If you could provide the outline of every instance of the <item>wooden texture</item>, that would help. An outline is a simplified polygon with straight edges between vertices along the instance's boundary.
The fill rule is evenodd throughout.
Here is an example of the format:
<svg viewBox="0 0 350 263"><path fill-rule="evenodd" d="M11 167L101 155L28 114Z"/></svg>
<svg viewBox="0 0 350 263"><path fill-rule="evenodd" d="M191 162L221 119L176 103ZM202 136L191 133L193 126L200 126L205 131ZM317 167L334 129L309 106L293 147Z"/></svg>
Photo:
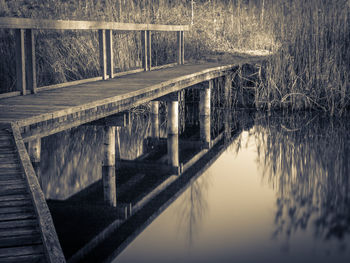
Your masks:
<svg viewBox="0 0 350 263"><path fill-rule="evenodd" d="M25 62L26 58L25 53L24 34L24 30L22 29L16 29L15 33L16 59L16 86L17 90L21 92L21 94L25 95L26 93L26 67Z"/></svg>
<svg viewBox="0 0 350 263"><path fill-rule="evenodd" d="M112 30L106 30L106 47L107 65L107 73L109 76L109 78L114 78L114 74L113 55L113 34Z"/></svg>
<svg viewBox="0 0 350 263"><path fill-rule="evenodd" d="M122 23L115 22L95 21L84 21L62 20L33 19L23 18L4 17L0 17L0 28L25 29L46 29L69 30L95 30L104 29L128 31L148 30L159 31L178 31L182 30L186 31L190 30L188 25L168 25L146 24Z"/></svg>
<svg viewBox="0 0 350 263"><path fill-rule="evenodd" d="M10 124L0 124L0 142L3 143L0 149L0 167L4 167L0 171L0 262L30 262L34 261L47 262L45 256L43 249L43 243L39 226L34 209L34 205L28 192L26 181L21 170L20 159L18 155L16 146L11 129ZM8 143L4 144L5 140Z"/></svg>
<svg viewBox="0 0 350 263"><path fill-rule="evenodd" d="M236 65L234 64L221 64L209 63L207 64L192 64L180 65L169 68L126 75L106 81L98 81L72 86L39 92L36 94L0 99L0 121L7 122L13 122L22 127L23 137L25 141L34 139L38 136L44 136L105 117L131 108L201 82L225 75Z"/></svg>
<svg viewBox="0 0 350 263"><path fill-rule="evenodd" d="M20 163L24 172L27 186L27 190L29 193L32 200L33 208L35 211L35 216L37 219L41 235L42 243L41 247L46 256L47 262L66 262L61 248L58 239L48 207L46 203L44 195L40 187L39 183L32 165L23 142L20 132L19 127L15 124L11 123L11 127L13 135L14 144L18 153Z"/></svg>
<svg viewBox="0 0 350 263"><path fill-rule="evenodd" d="M182 49L181 51L182 47L182 43L181 36L182 36L181 31L178 31L177 34L177 62L179 65L182 64Z"/></svg>
<svg viewBox="0 0 350 263"><path fill-rule="evenodd" d="M107 63L106 38L106 30L100 30L98 31L99 41L99 50L100 66L100 70L102 77L103 81L107 79Z"/></svg>
<svg viewBox="0 0 350 263"><path fill-rule="evenodd" d="M148 37L147 31L141 31L141 39L142 53L141 51L142 59L142 66L145 72L146 71L148 70L148 44L147 35Z"/></svg>
<svg viewBox="0 0 350 263"><path fill-rule="evenodd" d="M148 63L148 69L146 70L150 71L152 67L152 47L151 49L152 45L152 32L149 30L146 31L147 37L147 42L148 40L147 47L147 56L148 60L147 65Z"/></svg>
<svg viewBox="0 0 350 263"><path fill-rule="evenodd" d="M37 92L36 87L37 89L36 80L36 71L35 50L35 43L34 34L32 29L26 29L25 32L25 40L26 60L26 80L27 88L32 92L30 93L35 93Z"/></svg>

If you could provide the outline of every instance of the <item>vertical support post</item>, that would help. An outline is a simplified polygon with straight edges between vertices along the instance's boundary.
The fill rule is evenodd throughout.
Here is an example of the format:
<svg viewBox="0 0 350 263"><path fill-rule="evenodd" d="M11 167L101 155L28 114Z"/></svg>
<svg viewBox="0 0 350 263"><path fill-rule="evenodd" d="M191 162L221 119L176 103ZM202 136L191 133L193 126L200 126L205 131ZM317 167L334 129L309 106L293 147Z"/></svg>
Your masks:
<svg viewBox="0 0 350 263"><path fill-rule="evenodd" d="M113 207L116 207L116 188L115 165L115 127L105 126L104 129L104 156L102 170L103 185L104 193L104 199L106 203Z"/></svg>
<svg viewBox="0 0 350 263"><path fill-rule="evenodd" d="M167 140L168 162L168 163L172 168L173 169L178 171L179 169L179 146L178 142L179 130L179 105L178 101L168 101L167 103L168 117L168 122L167 133L168 131Z"/></svg>
<svg viewBox="0 0 350 263"><path fill-rule="evenodd" d="M16 29L15 32L15 36L16 56L16 89L21 92L22 95L26 95L26 79L25 75L26 71L25 62L25 54L24 33L24 29Z"/></svg>
<svg viewBox="0 0 350 263"><path fill-rule="evenodd" d="M177 47L178 45L177 49L178 47L177 54L177 62L179 65L182 64L182 42L181 38L182 34L180 33L183 31L177 31Z"/></svg>
<svg viewBox="0 0 350 263"><path fill-rule="evenodd" d="M208 86L207 86L200 90L200 101L199 105L200 125L200 137L204 148L210 148L211 146L211 115L210 117L211 111L211 90L213 86L213 80L209 80Z"/></svg>
<svg viewBox="0 0 350 263"><path fill-rule="evenodd" d="M25 43L26 59L27 63L26 68L26 84L29 90L34 94L37 92L36 87L37 89L36 79L35 48L35 44L34 33L32 29L26 29L25 32Z"/></svg>
<svg viewBox="0 0 350 263"><path fill-rule="evenodd" d="M180 31L181 33L181 64L184 64L184 31Z"/></svg>
<svg viewBox="0 0 350 263"><path fill-rule="evenodd" d="M107 73L111 79L114 78L114 73L113 56L113 31L111 30L106 30L106 40L107 58Z"/></svg>
<svg viewBox="0 0 350 263"><path fill-rule="evenodd" d="M41 139L39 138L28 142L28 154L30 158L32 163L35 163L40 162L41 150Z"/></svg>
<svg viewBox="0 0 350 263"><path fill-rule="evenodd" d="M41 153L41 139L39 138L28 142L28 154L32 163L34 169L38 179L40 186L42 186L40 169Z"/></svg>
<svg viewBox="0 0 350 263"><path fill-rule="evenodd" d="M142 66L145 72L148 68L148 48L147 31L143 30L142 32L141 30L141 34L142 56Z"/></svg>
<svg viewBox="0 0 350 263"><path fill-rule="evenodd" d="M151 101L151 134L150 134L152 138L159 138L160 134L159 127L159 101Z"/></svg>
<svg viewBox="0 0 350 263"><path fill-rule="evenodd" d="M147 30L147 34L148 46L147 44L148 48L148 69L150 72L152 65L152 56L151 43L152 35L150 30Z"/></svg>
<svg viewBox="0 0 350 263"><path fill-rule="evenodd" d="M99 44L100 62L100 67L103 80L106 80L107 78L107 68L106 43L106 30L102 29L100 29L99 31L98 29L99 40Z"/></svg>

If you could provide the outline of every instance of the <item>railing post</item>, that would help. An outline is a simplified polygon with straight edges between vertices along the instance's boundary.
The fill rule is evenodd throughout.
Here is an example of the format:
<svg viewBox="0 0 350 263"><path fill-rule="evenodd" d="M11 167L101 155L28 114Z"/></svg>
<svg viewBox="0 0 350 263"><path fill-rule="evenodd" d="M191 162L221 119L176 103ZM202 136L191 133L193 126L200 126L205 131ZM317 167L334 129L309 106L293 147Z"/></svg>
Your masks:
<svg viewBox="0 0 350 263"><path fill-rule="evenodd" d="M145 72L148 68L148 57L147 59L148 53L148 44L147 35L148 37L147 31L143 30L142 32L141 30L141 36L142 54L142 66Z"/></svg>
<svg viewBox="0 0 350 263"><path fill-rule="evenodd" d="M181 64L184 64L184 31L180 31L181 33L180 32L181 36Z"/></svg>
<svg viewBox="0 0 350 263"><path fill-rule="evenodd" d="M111 79L114 78L114 73L113 56L113 34L112 30L106 30L106 39L107 57L107 73Z"/></svg>
<svg viewBox="0 0 350 263"><path fill-rule="evenodd" d="M26 29L25 34L25 42L26 60L27 64L26 65L26 84L28 88L31 92L35 94L37 92L36 89L37 87L36 80L35 49L35 44L34 33L32 29Z"/></svg>
<svg viewBox="0 0 350 263"><path fill-rule="evenodd" d="M147 30L147 34L148 46L147 44L148 48L148 69L150 72L151 68L152 62L152 57L151 42L152 34L151 36L151 31L149 30Z"/></svg>
<svg viewBox="0 0 350 263"><path fill-rule="evenodd" d="M183 63L181 63L182 61L182 47L181 34L182 36L181 31L177 31L177 50L178 48L177 53L177 62L179 65Z"/></svg>
<svg viewBox="0 0 350 263"><path fill-rule="evenodd" d="M100 62L100 67L103 79L104 80L108 79L107 78L107 71L106 46L106 30L102 29L100 29L99 31L98 29L99 40L99 44Z"/></svg>
<svg viewBox="0 0 350 263"><path fill-rule="evenodd" d="M26 79L25 75L26 71L25 62L25 55L24 34L24 29L16 29L15 32L15 36L16 56L16 89L21 92L22 95L26 95Z"/></svg>

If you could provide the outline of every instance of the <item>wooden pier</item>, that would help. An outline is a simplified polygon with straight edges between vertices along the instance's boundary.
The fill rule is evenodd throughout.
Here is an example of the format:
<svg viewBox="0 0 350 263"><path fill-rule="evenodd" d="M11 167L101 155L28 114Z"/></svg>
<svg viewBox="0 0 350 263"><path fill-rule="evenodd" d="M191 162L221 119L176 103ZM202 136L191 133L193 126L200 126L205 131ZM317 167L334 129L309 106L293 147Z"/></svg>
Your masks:
<svg viewBox="0 0 350 263"><path fill-rule="evenodd" d="M23 262L27 261L50 262L66 262L64 258L46 202L31 162L40 162L40 138L52 134L118 113L151 101L160 100L166 101L173 117L168 136L174 137L168 148L178 149L178 92L184 89L199 83L209 81L209 88L200 94L204 101L201 110L203 143L209 148L213 144L210 139L210 123L203 126L210 118L210 91L213 79L226 76L244 60L234 61L230 64L216 63L197 64L184 62L184 32L189 30L189 26L175 25L130 24L124 23L93 21L58 21L0 17L0 28L15 30L16 68L16 91L0 95L0 262ZM35 30L97 30L99 35L100 71L99 77L37 88L35 62ZM140 31L142 42L142 68L120 73L114 72L113 57L113 31ZM174 63L153 68L151 54L152 31L170 31L177 32L177 57ZM106 197L113 207L117 204L114 196L115 186L105 185L110 190ZM178 170L180 166L177 152L173 150L169 164ZM105 159L105 166L114 170L114 162L107 161L115 156L113 151ZM115 181L115 175L111 173L108 181ZM159 114L152 103L153 114ZM28 141L29 156L24 145ZM160 131L154 130L154 137ZM109 144L115 144L112 137ZM110 134L115 136L112 128Z"/></svg>

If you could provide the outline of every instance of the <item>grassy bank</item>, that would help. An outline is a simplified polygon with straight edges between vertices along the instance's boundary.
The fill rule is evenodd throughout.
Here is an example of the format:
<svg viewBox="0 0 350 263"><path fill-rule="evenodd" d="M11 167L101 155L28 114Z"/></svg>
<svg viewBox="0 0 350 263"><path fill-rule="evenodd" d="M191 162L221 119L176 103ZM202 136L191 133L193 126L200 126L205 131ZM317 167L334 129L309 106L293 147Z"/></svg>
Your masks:
<svg viewBox="0 0 350 263"><path fill-rule="evenodd" d="M89 20L98 20L141 23L176 24L192 24L191 31L185 35L185 60L211 60L213 54L251 54L272 53L260 70L254 97L254 107L268 110L286 108L295 110L304 109L319 109L333 115L342 115L349 107L350 96L349 85L350 50L349 52L350 4L348 0L311 0L307 1L299 0L286 1L266 0L209 0L195 1L192 14L191 1L148 0L144 1L104 0L67 0L63 1L45 0L30 1L24 0L12 1L0 0L0 16L58 19ZM38 86L97 76L99 72L97 41L97 32L64 31L36 32L37 69L38 73ZM114 62L118 72L141 66L140 33L123 34L114 32ZM0 30L0 73L1 92L13 91L15 87L15 75L13 31ZM153 38L153 64L158 65L173 62L175 58L175 33L154 33Z"/></svg>

